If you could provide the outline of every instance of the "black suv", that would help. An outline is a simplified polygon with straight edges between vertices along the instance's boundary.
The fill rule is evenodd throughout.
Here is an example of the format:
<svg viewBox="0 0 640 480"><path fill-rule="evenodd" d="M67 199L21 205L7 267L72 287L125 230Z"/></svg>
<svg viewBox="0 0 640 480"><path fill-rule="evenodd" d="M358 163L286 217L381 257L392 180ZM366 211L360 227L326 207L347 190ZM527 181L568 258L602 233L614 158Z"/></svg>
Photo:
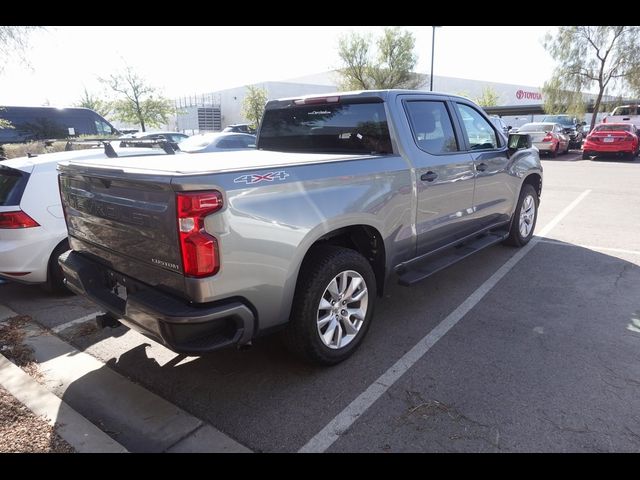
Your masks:
<svg viewBox="0 0 640 480"><path fill-rule="evenodd" d="M583 135L582 126L586 124L586 122L578 122L576 118L568 115L546 115L541 121L541 123L558 123L563 127L564 133L569 135L570 139L569 146L570 149L580 149L582 145Z"/></svg>

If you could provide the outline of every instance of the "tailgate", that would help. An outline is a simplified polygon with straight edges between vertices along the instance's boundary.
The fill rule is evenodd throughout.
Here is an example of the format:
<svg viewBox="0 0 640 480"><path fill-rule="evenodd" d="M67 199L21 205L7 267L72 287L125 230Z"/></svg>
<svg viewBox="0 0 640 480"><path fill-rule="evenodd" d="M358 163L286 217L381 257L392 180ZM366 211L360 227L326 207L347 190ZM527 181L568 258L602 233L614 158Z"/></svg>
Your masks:
<svg viewBox="0 0 640 480"><path fill-rule="evenodd" d="M175 209L175 195L170 183L172 176L135 174L120 171L69 165L60 167L60 189L71 242L74 250L90 254L113 269L131 276L147 284L168 287L173 290L183 291L182 264L177 229Z"/></svg>

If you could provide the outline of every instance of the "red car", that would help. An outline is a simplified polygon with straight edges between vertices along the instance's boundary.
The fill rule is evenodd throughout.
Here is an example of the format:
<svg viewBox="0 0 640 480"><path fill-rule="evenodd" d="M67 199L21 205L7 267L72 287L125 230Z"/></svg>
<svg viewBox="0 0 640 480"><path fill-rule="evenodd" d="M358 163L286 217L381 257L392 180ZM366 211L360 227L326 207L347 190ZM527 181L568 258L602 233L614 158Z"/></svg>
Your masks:
<svg viewBox="0 0 640 480"><path fill-rule="evenodd" d="M583 150L582 159L588 159L593 155L612 154L622 154L629 159L633 159L639 152L639 134L635 125L630 123L601 123L595 127L591 133L587 136L583 146Z"/></svg>

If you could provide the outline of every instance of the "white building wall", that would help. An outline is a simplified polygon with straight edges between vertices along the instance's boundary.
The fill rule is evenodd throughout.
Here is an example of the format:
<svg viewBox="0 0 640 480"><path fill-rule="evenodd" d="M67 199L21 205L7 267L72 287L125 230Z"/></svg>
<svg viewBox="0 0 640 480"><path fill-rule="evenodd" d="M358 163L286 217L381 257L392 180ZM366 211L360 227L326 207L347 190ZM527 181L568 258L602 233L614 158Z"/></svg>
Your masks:
<svg viewBox="0 0 640 480"><path fill-rule="evenodd" d="M450 94L464 95L473 100L481 96L485 88L489 87L495 91L499 97L498 105L523 105L542 104L544 100L541 87L493 82L478 80L448 77L434 75L434 91ZM272 81L255 84L255 86L267 89L268 100L312 94L329 93L337 91L338 75L333 71L328 71L277 82ZM246 86L214 92L212 95L220 99L223 128L230 124L247 122L241 112L243 101L246 95ZM543 116L526 116L504 117L508 124L518 127L527 122L539 120ZM424 81L421 89L429 90L429 75L422 75ZM590 120L590 114L586 114L585 120Z"/></svg>
<svg viewBox="0 0 640 480"><path fill-rule="evenodd" d="M215 92L220 96L220 101L222 116L222 124L223 128L228 125L239 123L246 123L246 119L242 114L242 107L247 89L245 86ZM266 82L253 85L267 90L268 100L292 96L332 92L336 89L326 85L304 84L300 84L285 82Z"/></svg>

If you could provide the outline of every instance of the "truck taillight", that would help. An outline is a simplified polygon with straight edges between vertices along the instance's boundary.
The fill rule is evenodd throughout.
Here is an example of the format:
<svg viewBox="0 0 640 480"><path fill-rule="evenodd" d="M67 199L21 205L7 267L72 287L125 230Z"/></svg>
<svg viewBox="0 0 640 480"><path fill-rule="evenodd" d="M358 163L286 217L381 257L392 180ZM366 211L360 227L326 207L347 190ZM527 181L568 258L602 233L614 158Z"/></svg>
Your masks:
<svg viewBox="0 0 640 480"><path fill-rule="evenodd" d="M0 212L0 229L15 229L37 227L40 225L27 214L19 209L18 211L4 212Z"/></svg>
<svg viewBox="0 0 640 480"><path fill-rule="evenodd" d="M553 135L551 133L547 133L545 137L541 140L544 142L549 142L553 140Z"/></svg>
<svg viewBox="0 0 640 480"><path fill-rule="evenodd" d="M292 102L296 105L312 105L321 104L338 103L341 97L338 96L330 96L326 97L317 97L297 99Z"/></svg>
<svg viewBox="0 0 640 480"><path fill-rule="evenodd" d="M199 192L181 192L176 194L178 229L184 273L185 275L195 277L203 277L212 275L218 272L220 265L217 239L209 234L204 229L204 217L221 209L223 205L222 194L218 191L201 191Z"/></svg>

